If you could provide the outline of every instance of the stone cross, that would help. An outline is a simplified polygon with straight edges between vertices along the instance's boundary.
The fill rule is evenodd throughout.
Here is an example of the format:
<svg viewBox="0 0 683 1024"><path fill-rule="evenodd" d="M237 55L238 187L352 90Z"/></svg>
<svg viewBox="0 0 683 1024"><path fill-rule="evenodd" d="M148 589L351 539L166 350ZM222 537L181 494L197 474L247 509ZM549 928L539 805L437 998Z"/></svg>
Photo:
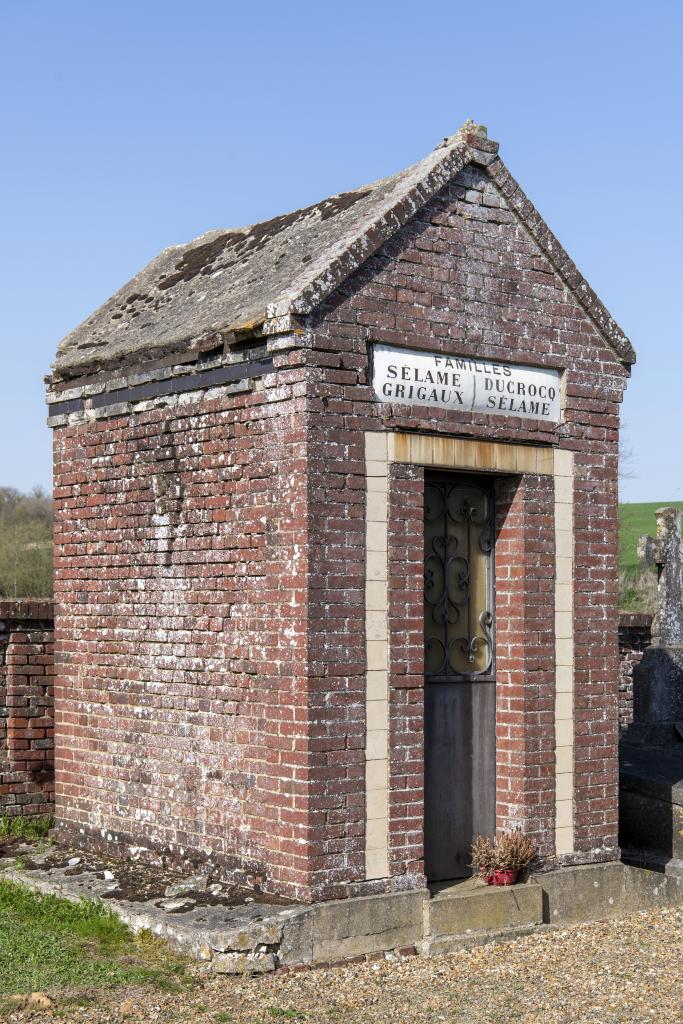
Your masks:
<svg viewBox="0 0 683 1024"><path fill-rule="evenodd" d="M657 605L652 624L652 643L661 646L683 646L683 615L681 569L682 565L681 544L681 510L671 507L665 507L657 510L655 514L657 522L656 537L645 536L638 538L638 555L643 565L657 565L658 581Z"/></svg>

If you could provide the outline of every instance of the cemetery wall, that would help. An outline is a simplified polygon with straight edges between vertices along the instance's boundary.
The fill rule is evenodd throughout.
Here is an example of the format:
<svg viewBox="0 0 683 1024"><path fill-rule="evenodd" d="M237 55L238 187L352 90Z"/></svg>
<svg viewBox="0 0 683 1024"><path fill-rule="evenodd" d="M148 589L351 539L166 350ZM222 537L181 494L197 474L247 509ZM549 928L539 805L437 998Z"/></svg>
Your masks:
<svg viewBox="0 0 683 1024"><path fill-rule="evenodd" d="M54 778L53 607L50 601L28 600L1 600L0 605L0 816L30 816L51 814L53 810Z"/></svg>
<svg viewBox="0 0 683 1024"><path fill-rule="evenodd" d="M619 645L620 655L619 700L618 714L620 731L626 729L633 721L633 674L635 666L639 663L646 649L651 643L652 615L643 613L629 613L621 612L619 616Z"/></svg>

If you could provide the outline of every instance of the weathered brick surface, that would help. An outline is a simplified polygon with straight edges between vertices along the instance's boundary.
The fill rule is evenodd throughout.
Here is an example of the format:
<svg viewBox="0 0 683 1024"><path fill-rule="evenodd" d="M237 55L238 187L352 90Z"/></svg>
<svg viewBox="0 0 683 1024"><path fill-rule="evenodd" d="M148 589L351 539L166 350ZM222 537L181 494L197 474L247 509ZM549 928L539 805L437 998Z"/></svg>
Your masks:
<svg viewBox="0 0 683 1024"><path fill-rule="evenodd" d="M424 469L418 466L396 464L391 471L389 517L389 570L390 696L390 870L407 884L423 878L423 814L424 792L423 764L424 644L424 594L423 541Z"/></svg>
<svg viewBox="0 0 683 1024"><path fill-rule="evenodd" d="M576 843L581 858L616 847L617 784L616 499L618 411L628 373L482 170L469 167L371 258L305 325L298 345L252 395L213 397L96 422L60 427L54 432L57 521L57 813L63 826L183 855L214 857L238 878L262 879L266 888L306 899L366 891L363 885L365 681L364 614L364 430L422 431L529 444L559 444L575 453ZM499 485L498 614L498 822L524 825L550 856L554 849L553 614L553 492L550 478L521 477ZM394 886L412 886L422 881L422 469L393 467L390 491L390 860ZM372 341L566 369L566 425L375 403L369 385L368 346Z"/></svg>
<svg viewBox="0 0 683 1024"><path fill-rule="evenodd" d="M553 482L549 476L526 475L500 480L497 490L496 591L496 752L497 826L501 829L520 828L532 837L545 857L554 853L555 796L554 719L554 579Z"/></svg>
<svg viewBox="0 0 683 1024"><path fill-rule="evenodd" d="M285 359L280 373L267 379L264 390L242 397L210 397L176 407L64 428L55 432L57 664L57 817L61 827L165 852L171 858L211 856L237 877L292 891L305 884L309 739L306 685L306 519L305 428L298 372L288 372Z"/></svg>
<svg viewBox="0 0 683 1024"><path fill-rule="evenodd" d="M620 730L626 729L633 722L633 674L635 666L640 662L646 649L651 643L652 615L643 613L629 613L621 612L619 616L619 628L618 635L620 662L618 706L618 717Z"/></svg>
<svg viewBox="0 0 683 1024"><path fill-rule="evenodd" d="M54 784L53 698L53 607L50 601L0 601L0 815L15 816L45 815L52 813Z"/></svg>
<svg viewBox="0 0 683 1024"><path fill-rule="evenodd" d="M317 458L313 472L311 516L348 522L342 541L313 538L310 556L316 579L311 612L322 616L340 581L328 577L329 562L362 555L363 533L356 526L361 478L359 433L368 429L422 431L521 443L559 444L575 453L576 547L575 551L576 711L575 816L577 857L590 859L617 848L616 706L618 687L616 628L616 504L618 413L628 373L482 171L469 166L405 228L375 254L312 322L313 344L309 389ZM519 823L534 833L545 854L554 850L553 619L554 554L551 480L518 478L508 493L498 551L498 825ZM566 368L566 424L561 431L549 424L447 410L373 404L369 381L368 345L374 342ZM396 605L404 570L397 583L391 575L392 716L397 705L397 678L404 672L411 696L404 729L418 723L422 697L420 672L421 582L414 578L414 592L407 606ZM421 756L418 730L405 769L392 748L392 861L395 870L414 871L419 864ZM344 634L328 631L318 657L336 665L348 657L347 686L351 693L363 691L362 616L345 620ZM417 471L400 485L412 491L413 511L402 493L400 515L409 517L416 570L421 539L421 473ZM406 790L409 809L407 849L396 814L397 795ZM347 800L347 816L355 832L362 828L362 806L355 793ZM345 493L333 485L330 466L345 464L348 472ZM400 617L416 636L415 650L401 637ZM328 788L340 785L350 763L349 755ZM390 530L400 533L403 525L393 504ZM359 593L347 601L348 612L360 607ZM401 733L393 717L393 737Z"/></svg>

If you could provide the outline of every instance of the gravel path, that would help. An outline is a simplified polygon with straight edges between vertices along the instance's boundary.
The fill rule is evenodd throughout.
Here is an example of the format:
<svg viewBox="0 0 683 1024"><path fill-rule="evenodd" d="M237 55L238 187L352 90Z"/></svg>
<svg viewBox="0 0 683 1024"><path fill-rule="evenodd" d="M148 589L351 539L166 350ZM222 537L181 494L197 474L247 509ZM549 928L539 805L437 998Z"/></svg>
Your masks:
<svg viewBox="0 0 683 1024"><path fill-rule="evenodd" d="M603 922L541 932L506 943L485 946L432 958L394 959L340 968L276 974L252 979L204 978L182 995L131 991L101 994L87 1007L67 1006L60 1000L56 1013L63 1020L92 1024L191 1021L195 1024L259 1024L297 1019L302 1024L417 1024L446 1021L450 1024L613 1024L652 1022L683 1023L683 910L662 910L638 914L624 920ZM53 1014L33 1013L32 1022L56 1019ZM21 1021L29 1017L15 1011L4 1019Z"/></svg>

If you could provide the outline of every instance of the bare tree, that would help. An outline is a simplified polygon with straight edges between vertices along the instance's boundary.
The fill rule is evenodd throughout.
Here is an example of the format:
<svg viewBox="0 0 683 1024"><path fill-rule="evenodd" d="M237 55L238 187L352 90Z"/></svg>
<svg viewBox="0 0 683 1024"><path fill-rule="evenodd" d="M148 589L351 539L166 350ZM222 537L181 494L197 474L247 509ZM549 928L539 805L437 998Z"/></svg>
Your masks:
<svg viewBox="0 0 683 1024"><path fill-rule="evenodd" d="M619 445L619 481L637 478L636 466L637 460L632 447L628 439L627 424L624 420L621 427Z"/></svg>

